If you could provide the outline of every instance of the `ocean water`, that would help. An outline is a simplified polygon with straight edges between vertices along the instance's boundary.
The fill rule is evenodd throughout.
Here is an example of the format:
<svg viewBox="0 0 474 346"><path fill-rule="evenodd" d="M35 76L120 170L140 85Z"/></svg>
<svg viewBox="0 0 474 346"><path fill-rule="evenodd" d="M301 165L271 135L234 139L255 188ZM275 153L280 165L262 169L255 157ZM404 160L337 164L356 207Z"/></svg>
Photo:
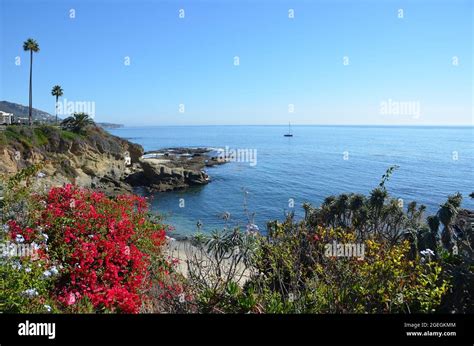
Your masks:
<svg viewBox="0 0 474 346"><path fill-rule="evenodd" d="M381 177L390 165L399 165L386 186L392 197L404 199L405 204L414 200L427 206L427 213L434 213L448 195L458 191L464 195L463 206L474 210L474 202L467 195L474 191L474 127L388 127L366 126L292 126L293 137L283 137L288 129L284 126L167 126L163 127L127 127L110 130L112 134L125 138L142 145L146 151L167 147L192 146L237 149L247 149L256 155L256 161L244 162L233 162L206 169L212 180L210 184L185 190L153 194L152 209L164 215L167 222L175 227L175 234L186 235L196 232L196 222L201 221L203 230L208 231L226 226L245 226L251 221L264 231L268 220L283 219L286 212L293 211L298 218L303 216L302 203L308 202L318 206L325 197L334 194L354 192L368 194L380 181ZM222 215L230 212L230 219L226 222Z"/></svg>

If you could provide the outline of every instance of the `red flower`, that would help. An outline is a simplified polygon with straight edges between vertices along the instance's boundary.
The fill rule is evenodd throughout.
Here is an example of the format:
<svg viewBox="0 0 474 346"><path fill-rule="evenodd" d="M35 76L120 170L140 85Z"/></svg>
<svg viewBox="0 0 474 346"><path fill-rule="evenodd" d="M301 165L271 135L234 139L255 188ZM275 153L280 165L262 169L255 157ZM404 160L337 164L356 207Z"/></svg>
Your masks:
<svg viewBox="0 0 474 346"><path fill-rule="evenodd" d="M74 293L70 292L67 299L66 304L68 305L72 305L76 302L76 298Z"/></svg>
<svg viewBox="0 0 474 346"><path fill-rule="evenodd" d="M67 306L77 305L79 299L86 297L96 309L130 313L137 313L142 305L143 291L151 286L150 256L159 254L166 240L165 230L160 226L147 221L147 202L141 197L124 195L112 200L101 193L82 189L69 185L62 187L52 188L44 200L44 208L37 211L37 226L42 228L48 236L51 260L62 265L61 276L56 282L55 292L58 301ZM15 221L9 223L11 238L22 235L26 241L33 240L39 235L33 228L22 229ZM168 268L165 264L160 273L166 275Z"/></svg>

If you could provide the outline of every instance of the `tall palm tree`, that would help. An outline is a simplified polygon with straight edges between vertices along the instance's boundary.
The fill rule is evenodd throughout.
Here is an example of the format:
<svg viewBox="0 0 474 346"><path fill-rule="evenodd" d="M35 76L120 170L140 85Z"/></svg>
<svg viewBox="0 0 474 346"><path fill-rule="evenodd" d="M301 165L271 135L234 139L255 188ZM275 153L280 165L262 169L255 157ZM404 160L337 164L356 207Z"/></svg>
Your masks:
<svg viewBox="0 0 474 346"><path fill-rule="evenodd" d="M57 107L58 109L58 98L63 95L63 90L60 85L55 85L52 90L51 93L52 95L56 97L55 110L56 119L55 123L57 124L58 120Z"/></svg>
<svg viewBox="0 0 474 346"><path fill-rule="evenodd" d="M40 49L38 44L34 39L30 38L29 38L23 43L23 47L24 51L30 51L30 68L29 89L29 124L31 127L32 123L32 73L33 57L33 53L37 53Z"/></svg>

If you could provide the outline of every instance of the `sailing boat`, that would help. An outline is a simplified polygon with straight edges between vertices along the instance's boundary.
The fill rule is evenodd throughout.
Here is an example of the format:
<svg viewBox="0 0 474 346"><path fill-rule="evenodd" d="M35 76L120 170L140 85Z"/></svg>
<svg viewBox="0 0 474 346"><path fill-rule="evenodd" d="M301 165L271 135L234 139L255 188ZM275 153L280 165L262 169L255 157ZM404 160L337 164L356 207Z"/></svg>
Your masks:
<svg viewBox="0 0 474 346"><path fill-rule="evenodd" d="M285 137L293 137L293 134L291 132L291 125L289 122L289 129L288 133L284 134Z"/></svg>

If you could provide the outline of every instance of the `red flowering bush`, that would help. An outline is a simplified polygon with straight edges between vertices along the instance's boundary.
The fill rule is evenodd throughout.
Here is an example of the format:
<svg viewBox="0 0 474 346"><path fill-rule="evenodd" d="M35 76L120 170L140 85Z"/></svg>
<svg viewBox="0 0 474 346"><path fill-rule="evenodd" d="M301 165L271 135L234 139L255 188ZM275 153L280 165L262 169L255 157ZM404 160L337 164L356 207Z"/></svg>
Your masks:
<svg viewBox="0 0 474 346"><path fill-rule="evenodd" d="M164 227L159 223L153 221L147 211L147 204L144 198L131 195L125 195L112 199L100 193L68 185L60 188L52 188L46 196L38 195L34 199L38 208L31 214L34 225L21 228L16 221L9 222L11 238L23 237L26 242L33 242L44 233L47 238L47 256L50 262L56 264L60 269L55 282L54 294L63 310L74 312L115 312L138 313L146 297L146 291L154 284L162 286L165 276L169 274L172 263L165 259L161 249L166 240Z"/></svg>
<svg viewBox="0 0 474 346"><path fill-rule="evenodd" d="M147 217L147 205L144 198L125 194L113 200L100 193L79 189L71 185L51 189L45 201L45 208L41 212L40 222L50 237L50 255L52 259L62 261L64 268L57 286L58 299L65 305L72 306L78 301L85 299L97 310L117 311L129 313L137 313L142 305L143 292L152 284L150 270L152 257L161 254L160 247L165 243L165 232L161 225L149 221ZM163 261L162 265L168 265Z"/></svg>

